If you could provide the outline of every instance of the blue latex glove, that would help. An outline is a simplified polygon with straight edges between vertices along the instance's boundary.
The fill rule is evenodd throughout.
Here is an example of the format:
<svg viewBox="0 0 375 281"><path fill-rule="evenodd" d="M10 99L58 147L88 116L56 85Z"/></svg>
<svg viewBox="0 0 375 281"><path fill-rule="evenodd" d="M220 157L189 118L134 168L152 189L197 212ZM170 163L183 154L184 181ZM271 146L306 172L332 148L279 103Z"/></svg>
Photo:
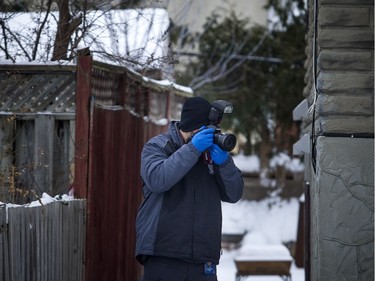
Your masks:
<svg viewBox="0 0 375 281"><path fill-rule="evenodd" d="M206 128L202 129L193 136L192 140L192 144L201 152L205 151L208 148L212 146L214 137L214 129L212 128Z"/></svg>
<svg viewBox="0 0 375 281"><path fill-rule="evenodd" d="M215 164L219 165L225 162L226 159L227 161L228 156L228 152L225 151L220 148L217 144L213 144L210 148L210 154L212 159Z"/></svg>

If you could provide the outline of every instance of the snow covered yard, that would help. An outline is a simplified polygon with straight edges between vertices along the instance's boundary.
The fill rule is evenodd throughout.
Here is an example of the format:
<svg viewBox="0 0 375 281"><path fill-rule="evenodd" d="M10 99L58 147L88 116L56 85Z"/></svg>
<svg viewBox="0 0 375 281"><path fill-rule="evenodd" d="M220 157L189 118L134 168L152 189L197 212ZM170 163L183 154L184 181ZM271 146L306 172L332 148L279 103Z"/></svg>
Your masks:
<svg viewBox="0 0 375 281"><path fill-rule="evenodd" d="M224 250L218 268L218 281L234 281L236 274L235 258L239 256L240 252L247 247L254 245L280 245L284 242L296 241L297 234L298 220L299 202L297 198L293 198L289 200L283 200L277 198L267 198L261 201L252 201L242 200L235 204L223 203L223 233L246 233L238 248ZM304 269L297 268L292 261L291 272L292 281L304 281ZM263 281L283 280L278 276L251 276L240 280Z"/></svg>
<svg viewBox="0 0 375 281"><path fill-rule="evenodd" d="M243 251L257 247L270 247L283 245L283 243L295 242L297 238L299 207L300 205L299 198L293 197L286 199L281 199L276 191L260 201L244 199L235 204L222 203L223 217L223 234L244 234L243 239L235 249L224 249L218 268L218 281L235 281L237 269L235 263L235 259L239 257ZM245 173L251 173L255 172L260 174L261 183L270 179L263 178L260 168L260 162L257 155L246 156L242 154L238 154L233 157L234 163ZM275 168L277 164L283 166L288 170L292 172L303 172L304 167L299 158L291 158L284 153L279 153L270 160L270 168ZM290 272L293 281L304 281L304 268L296 268L294 260L292 261ZM282 280L280 276L254 276L242 278L241 281L245 281L249 280L254 281L278 281ZM277 258L277 254L267 253L268 258ZM265 189L269 184L261 184Z"/></svg>

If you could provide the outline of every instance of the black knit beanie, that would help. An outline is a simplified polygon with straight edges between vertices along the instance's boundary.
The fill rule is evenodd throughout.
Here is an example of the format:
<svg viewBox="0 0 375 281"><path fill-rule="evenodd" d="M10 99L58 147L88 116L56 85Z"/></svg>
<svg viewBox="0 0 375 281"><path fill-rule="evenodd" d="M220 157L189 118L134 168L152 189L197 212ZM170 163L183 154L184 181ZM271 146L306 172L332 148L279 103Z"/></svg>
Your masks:
<svg viewBox="0 0 375 281"><path fill-rule="evenodd" d="M201 97L194 97L187 99L183 105L181 113L180 129L184 132L190 132L203 126L210 124L209 119L209 113L212 106L210 102Z"/></svg>

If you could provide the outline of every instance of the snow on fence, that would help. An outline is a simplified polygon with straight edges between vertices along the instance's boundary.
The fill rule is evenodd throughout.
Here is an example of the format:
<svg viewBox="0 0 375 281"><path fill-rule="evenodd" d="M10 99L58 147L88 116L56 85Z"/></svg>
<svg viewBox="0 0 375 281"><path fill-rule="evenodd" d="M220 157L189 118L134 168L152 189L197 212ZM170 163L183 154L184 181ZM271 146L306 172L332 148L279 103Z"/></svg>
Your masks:
<svg viewBox="0 0 375 281"><path fill-rule="evenodd" d="M27 205L12 207L12 205L0 205L0 280L7 281L17 281L21 280L36 281L67 281L72 280L77 281L84 280L85 239L86 231L86 220L85 216L86 200L72 200L70 201L57 201L42 206L30 207Z"/></svg>

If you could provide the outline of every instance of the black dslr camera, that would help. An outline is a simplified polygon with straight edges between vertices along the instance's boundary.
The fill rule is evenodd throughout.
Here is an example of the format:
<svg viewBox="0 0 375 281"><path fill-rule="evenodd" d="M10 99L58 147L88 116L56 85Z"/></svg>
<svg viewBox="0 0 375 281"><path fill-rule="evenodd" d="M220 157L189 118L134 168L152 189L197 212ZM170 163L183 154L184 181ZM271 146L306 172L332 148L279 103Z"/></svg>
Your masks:
<svg viewBox="0 0 375 281"><path fill-rule="evenodd" d="M227 101L221 100L217 100L212 102L212 107L209 114L209 118L210 124L208 127L215 129L214 136L214 141L222 150L229 151L233 150L236 144L236 139L235 135L228 133L221 133L221 129L220 129L219 125L222 119L224 113L232 113L233 109L233 105Z"/></svg>

